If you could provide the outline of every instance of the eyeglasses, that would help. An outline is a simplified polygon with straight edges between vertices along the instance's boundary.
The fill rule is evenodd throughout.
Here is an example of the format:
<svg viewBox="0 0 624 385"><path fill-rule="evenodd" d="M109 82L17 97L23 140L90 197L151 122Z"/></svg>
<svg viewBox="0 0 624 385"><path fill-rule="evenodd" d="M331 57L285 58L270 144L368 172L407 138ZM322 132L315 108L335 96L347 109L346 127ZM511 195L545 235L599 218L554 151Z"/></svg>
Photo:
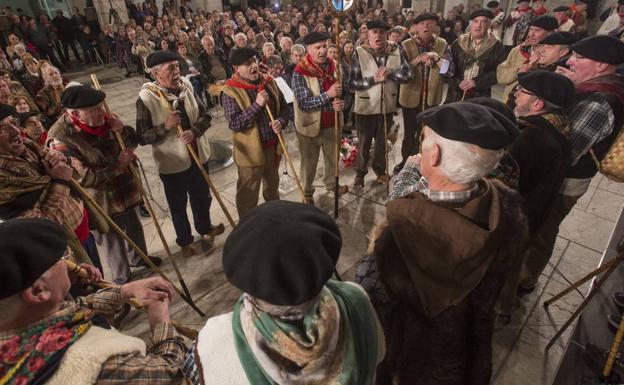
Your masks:
<svg viewBox="0 0 624 385"><path fill-rule="evenodd" d="M17 127L19 123L17 119L14 118L5 123L0 124L0 130L8 128L13 128Z"/></svg>
<svg viewBox="0 0 624 385"><path fill-rule="evenodd" d="M531 96L535 96L535 94L525 89L524 88L519 86L519 87L516 88L515 92L516 94L523 93Z"/></svg>

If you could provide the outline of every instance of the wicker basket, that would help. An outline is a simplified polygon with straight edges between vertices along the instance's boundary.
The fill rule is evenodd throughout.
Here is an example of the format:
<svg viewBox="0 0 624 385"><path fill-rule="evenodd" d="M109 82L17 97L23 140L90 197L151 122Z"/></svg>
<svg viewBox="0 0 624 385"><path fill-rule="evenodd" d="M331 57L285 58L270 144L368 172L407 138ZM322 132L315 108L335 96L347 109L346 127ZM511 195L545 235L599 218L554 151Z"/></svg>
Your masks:
<svg viewBox="0 0 624 385"><path fill-rule="evenodd" d="M601 161L598 160L593 150L590 148L590 154L596 164L599 171L608 178L617 182L624 182L624 130L621 129L614 142L609 149L607 153Z"/></svg>

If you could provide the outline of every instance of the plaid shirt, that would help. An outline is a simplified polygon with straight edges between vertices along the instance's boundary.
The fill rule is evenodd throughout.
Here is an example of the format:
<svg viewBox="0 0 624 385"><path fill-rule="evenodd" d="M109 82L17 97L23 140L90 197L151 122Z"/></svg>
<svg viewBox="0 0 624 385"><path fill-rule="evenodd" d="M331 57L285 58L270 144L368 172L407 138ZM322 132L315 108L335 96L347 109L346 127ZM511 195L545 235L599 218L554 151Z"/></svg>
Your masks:
<svg viewBox="0 0 624 385"><path fill-rule="evenodd" d="M327 95L327 92L323 92L317 96L313 95L305 80L304 76L294 71L291 82L292 88L299 109L304 112L316 111L320 109L323 111L333 111L332 102L332 98ZM352 96L349 90L349 78L345 74L341 74L341 81L343 89L341 97L344 101L347 107L351 101ZM320 89L322 90L321 78L318 79Z"/></svg>
<svg viewBox="0 0 624 385"><path fill-rule="evenodd" d="M568 138L571 144L572 156L572 165L576 164L580 157L587 153L592 146L604 139L611 134L614 125L615 117L614 113L609 104L603 98L598 95L592 95L575 104L570 114L570 130L568 134Z"/></svg>
<svg viewBox="0 0 624 385"><path fill-rule="evenodd" d="M462 203L467 201L474 197L478 192L479 188L476 182L470 190L449 192L429 189L428 181L421 175L418 166L412 162L407 162L399 174L391 180L391 185L389 199L394 200L402 198L412 193L420 193L427 197L430 201L437 202Z"/></svg>
<svg viewBox="0 0 624 385"><path fill-rule="evenodd" d="M357 51L354 51L351 63L351 73L349 77L351 80L350 85L352 90L365 90L370 88L376 84L373 76L363 78L360 63ZM407 83L413 75L410 65L406 58L407 57L402 47L400 49L400 58L401 64L398 69L389 73L388 78L399 83ZM379 57L381 56L373 56L378 67L386 66L387 56Z"/></svg>
<svg viewBox="0 0 624 385"><path fill-rule="evenodd" d="M125 384L141 385L162 384L178 384L182 381L181 365L187 350L182 339L176 332L170 323L160 323L152 327L151 341L153 345L144 356L139 353L124 354L111 357L103 363L95 384L100 385ZM122 303L120 288L116 286L102 290L87 297L80 297L74 302L66 302L56 315L69 314L76 312L79 308L84 307L94 310L96 313L109 316L118 311ZM6 333L0 333L0 344L22 331L17 329ZM35 327L39 324L30 324L29 327Z"/></svg>
<svg viewBox="0 0 624 385"><path fill-rule="evenodd" d="M222 92L221 100L224 110L224 114L230 129L235 132L241 132L251 128L254 122L257 122L257 126L260 133L260 137L263 144L277 141L277 137L270 126L270 120L265 107L261 107L255 100L257 94L257 90L244 90L248 93L250 100L253 100L252 104L244 110L241 110L236 100ZM283 95L279 91L280 117L275 117L281 124L282 128L285 128L288 122L289 111Z"/></svg>

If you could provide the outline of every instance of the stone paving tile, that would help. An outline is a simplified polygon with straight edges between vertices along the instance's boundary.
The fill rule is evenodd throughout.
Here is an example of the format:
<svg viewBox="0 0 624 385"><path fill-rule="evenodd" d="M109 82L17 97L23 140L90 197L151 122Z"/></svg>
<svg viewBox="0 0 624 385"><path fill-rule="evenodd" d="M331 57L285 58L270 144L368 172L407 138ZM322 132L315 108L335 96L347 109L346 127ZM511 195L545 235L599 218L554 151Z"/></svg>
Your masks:
<svg viewBox="0 0 624 385"><path fill-rule="evenodd" d="M493 336L493 384L508 385L551 384L570 329L546 356L543 349L558 327L582 299L577 293L572 293L563 300L554 304L546 311L542 306L543 301L564 288L568 283L548 265L539 280L537 290L523 299L513 316L511 324ZM596 266L624 199L624 186L598 175L592 180L590 190L580 200L562 226L551 261L569 280L573 280ZM383 218L387 196L386 186L374 184L375 174L369 171L364 188L350 188L350 192L340 198L338 222L344 238L343 249L336 268L344 279L353 280L359 259L366 253L369 234L375 223ZM177 258L182 273L189 286L198 306L210 316L230 311L240 293L226 281L221 265L222 245L231 229L228 225L224 235L217 238L216 247L211 253L194 256L187 259ZM133 77L114 84L103 84L111 109L129 124L135 125L135 101L144 79L140 77ZM145 170L149 184L158 203L164 210L156 208L158 220L174 253L178 251L162 188L149 147L140 147L137 151ZM234 197L237 174L235 165L216 172L211 172L211 177L233 217L237 220ZM206 319L199 316L178 297L171 305L172 318L198 330ZM333 215L333 194L324 191L322 180L324 165L320 162L314 184L316 188L315 199L318 207ZM212 140L231 141L231 133L224 119L222 110L213 109L212 127L207 133ZM148 337L148 325L142 312L133 310L125 322L123 330L129 334L144 337ZM152 219L143 219L149 251L161 256L165 254L156 233ZM298 173L300 161L295 132L285 133L288 150ZM284 177L282 199L300 201L300 197L293 180ZM397 143L389 149L390 167L400 161L401 131ZM98 67L90 70L97 72L100 80L119 75L115 68ZM341 170L341 184L352 186L355 173L352 168ZM226 221L214 198L211 214L214 223ZM73 73L71 78L90 84L89 71ZM164 272L177 281L170 261L166 259L162 266ZM503 88L498 86L493 88L493 95L498 98ZM144 269L137 272L139 277L146 276L150 273ZM401 119L396 119L402 127Z"/></svg>

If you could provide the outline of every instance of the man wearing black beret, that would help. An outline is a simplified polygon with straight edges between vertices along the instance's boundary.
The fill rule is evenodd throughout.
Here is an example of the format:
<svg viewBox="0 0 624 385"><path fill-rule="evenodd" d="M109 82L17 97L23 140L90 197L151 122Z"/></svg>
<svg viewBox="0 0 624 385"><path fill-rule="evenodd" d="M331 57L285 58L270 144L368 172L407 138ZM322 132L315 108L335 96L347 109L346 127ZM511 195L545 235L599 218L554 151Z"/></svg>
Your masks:
<svg viewBox="0 0 624 385"><path fill-rule="evenodd" d="M572 32L573 32L581 39L588 36L588 30L587 9L589 0L576 0L574 4L570 6L571 11L572 13L571 17L575 24L575 26Z"/></svg>
<svg viewBox="0 0 624 385"><path fill-rule="evenodd" d="M575 25L574 21L569 17L570 13L570 7L566 6L559 6L553 10L553 15L557 20L559 24L558 31L565 32L570 32L574 29Z"/></svg>
<svg viewBox="0 0 624 385"><path fill-rule="evenodd" d="M487 9L494 15L490 27L490 32L500 41L502 37L503 26L505 15L503 11L500 7L500 3L495 0L491 0L486 5Z"/></svg>
<svg viewBox="0 0 624 385"><path fill-rule="evenodd" d="M338 161L335 153L337 125L335 121L335 111L339 111L338 117L339 121L344 121L343 111L345 104L345 97L351 96L346 91L348 87L348 75L340 73L341 69L336 66L336 62L327 56L327 41L330 37L323 33L313 32L305 36L304 41L306 45L307 54L295 67L292 79L292 87L295 98L294 103L294 111L295 125L298 135L299 150L301 155L301 164L300 175L302 179L306 203L314 203L314 190L313 183L316 175L319 153L322 148L325 172L323 182L327 190L331 191L336 188L334 175L330 170L334 170ZM338 187L338 194L345 194L348 190L346 184ZM341 83L336 82L336 78L341 79Z"/></svg>
<svg viewBox="0 0 624 385"><path fill-rule="evenodd" d="M371 285L374 291L383 290L388 298L372 303L379 309L387 338L388 357L392 357L378 373L378 383L408 383L413 385L478 383L488 385L491 374L491 350L492 328L483 326L493 324L494 305L505 280L509 264L520 256L527 238L527 223L521 211L520 195L500 182L486 177L497 165L510 141L510 134L516 127L508 118L492 109L472 103L451 103L430 109L418 115L418 122L424 125L421 153L409 158L402 171L392 180L390 197L385 220L376 226L370 248L375 259L379 283Z"/></svg>
<svg viewBox="0 0 624 385"><path fill-rule="evenodd" d="M135 151L137 144L134 129L126 125L115 116L108 116L104 107L105 93L82 85L68 87L63 93L60 99L66 111L49 130L48 135L50 147L72 158L72 166L81 177L78 181L92 197L145 253L146 247L143 229L136 212L137 207L142 201L140 193L127 166L136 159ZM96 240L105 250L113 281L120 284L124 283L130 278L130 267L140 265L144 263L134 251L130 251L126 241L115 231L109 231L107 223L94 220L91 226L97 229ZM123 136L127 149L122 151L115 139L114 132L118 132ZM100 218L96 213L90 214L91 219ZM161 263L155 256L155 262Z"/></svg>
<svg viewBox="0 0 624 385"><path fill-rule="evenodd" d="M409 82L400 85L399 102L402 108L404 127L405 131L401 148L402 162L395 167L395 173L401 169L408 157L417 153L419 145L420 127L414 124L416 115L427 108L439 105L442 102L444 79L454 76L454 69L449 44L443 39L434 35L439 17L434 13L423 13L414 20L412 37L401 44L402 49L412 69L413 75Z"/></svg>
<svg viewBox="0 0 624 385"><path fill-rule="evenodd" d="M89 231L89 219L84 213L84 204L80 198L71 193L69 181L73 173L72 169L65 156L54 149L47 150L38 143L30 139L30 136L40 137L43 130L36 116L29 113L20 114L19 125L25 128L21 134L15 117L19 116L11 106L0 104L0 182L3 186L0 201L0 219L4 220L22 217L45 218L62 225L68 236L75 261L91 263L102 269L93 236Z"/></svg>
<svg viewBox="0 0 624 385"><path fill-rule="evenodd" d="M578 200L588 189L592 179L598 171L597 162L600 162L601 171L621 180L624 176L619 174L602 161L614 157L616 163L620 161L617 153L608 155L611 147L615 142L624 122L624 77L616 73L616 68L624 62L624 43L610 36L593 36L575 43L570 47L573 53L566 63L570 68L558 67L556 71L569 78L575 84L575 99L567 111L570 126L567 134L571 145L571 166L548 215L540 229L540 243L532 247L532 252L527 258L520 286L526 292L533 290L541 273L547 264L551 256L560 225Z"/></svg>
<svg viewBox="0 0 624 385"><path fill-rule="evenodd" d="M397 109L397 97L399 85L406 83L413 75L410 65L401 49L398 45L390 44L387 40L388 25L384 21L374 20L367 23L367 40L356 48L351 60L351 77L350 86L355 92L355 98L353 111L356 115L355 124L357 128L360 148L356 164L356 176L354 182L355 187L364 187L364 178L368 171L368 165L370 150L374 138L375 146L374 157L372 163L372 167L379 183L387 183L389 179L386 160L384 155L388 132L383 129L390 130L393 114Z"/></svg>
<svg viewBox="0 0 624 385"><path fill-rule="evenodd" d="M555 71L558 66L564 66L571 54L569 46L573 44L577 39L576 35L570 32L556 32L539 41L538 57L537 64L540 69L551 71Z"/></svg>
<svg viewBox="0 0 624 385"><path fill-rule="evenodd" d="M234 70L232 77L226 81L221 100L228 125L233 133L234 159L238 172L238 178L236 192L236 206L240 219L252 208L257 207L261 183L263 198L267 201L279 199L279 175L278 168L282 153L279 149L277 134L288 122L290 113L285 100L271 76L260 73L256 51L249 48L240 48L230 54L230 62ZM268 111L269 108L275 121L270 119Z"/></svg>
<svg viewBox="0 0 624 385"><path fill-rule="evenodd" d="M374 385L377 365L385 355L385 343L381 326L365 291L355 283L331 279L341 248L342 241L339 228L329 215L310 205L284 201L271 201L252 209L239 223L227 239L223 255L224 271L229 282L243 292L232 312L210 318L199 333L194 364L212 383L241 385L266 383L277 384L351 384Z"/></svg>
<svg viewBox="0 0 624 385"><path fill-rule="evenodd" d="M522 44L513 48L510 52L506 60L497 67L497 79L498 83L507 85L503 92L503 101L507 101L509 95L515 86L518 74L536 68L539 57L539 51L536 46L539 42L553 32L558 28L557 20L551 16L539 16L530 22L526 37Z"/></svg>
<svg viewBox="0 0 624 385"><path fill-rule="evenodd" d="M143 85L136 102L137 114L137 132L138 140L141 145L151 145L154 159L164 190L176 235L176 241L185 257L200 253L194 245L194 239L187 213L187 203L189 199L194 219L194 226L200 237L203 249L207 251L213 247L215 236L224 232L224 225L213 226L210 215L210 209L212 200L209 188L198 166L191 157L187 148L188 143L195 148L202 167L207 170L210 151L210 144L205 133L211 125L211 117L201 98L196 95L193 87L188 79L181 77L178 55L170 51L156 51L147 57L146 63L155 81ZM178 132L178 127L182 127L182 133Z"/></svg>
<svg viewBox="0 0 624 385"><path fill-rule="evenodd" d="M61 259L66 252L67 239L62 228L53 222L42 219L14 219L0 224L0 248L3 258L0 270L0 347L3 354L1 364L3 382L10 384L56 384L79 383L88 384L137 383L137 379L143 379L149 383L181 383L182 377L180 369L187 351L184 342L171 325L169 315L169 302L175 294L172 285L159 277L140 280L120 286L114 285L87 297L80 297L75 301L66 301L71 283L80 280L74 269L69 273L68 265ZM94 316L111 318L132 300L141 300L150 325L152 346L148 349L142 340L122 334L114 329L96 326ZM103 276L92 266L81 264L81 268L89 274L85 281L97 284Z"/></svg>
<svg viewBox="0 0 624 385"><path fill-rule="evenodd" d="M507 53L514 47L520 44L523 38L524 38L530 22L535 16L534 11L530 6L530 0L518 0L516 9L512 10L505 20L505 29L502 42L505 47Z"/></svg>
<svg viewBox="0 0 624 385"><path fill-rule="evenodd" d="M570 80L562 75L543 70L536 70L518 74L518 86L515 92L515 113L520 134L510 147L509 153L519 167L520 172L517 189L524 201L525 213L528 219L531 240L526 249L526 255L531 254L531 243L539 243L540 228L545 221L546 215L553 204L570 165L570 144L565 134L570 126L565 110L574 101L574 86ZM509 278L499 299L497 310L499 320L503 325L510 321L513 307L516 301L516 295L524 258L518 258L512 266Z"/></svg>
<svg viewBox="0 0 624 385"><path fill-rule="evenodd" d="M455 65L455 74L449 81L448 91L445 103L449 103L480 96L490 97L491 93L491 88L496 82L496 68L505 58L505 49L499 40L489 32L492 14L488 9L473 12L471 16L470 31L459 36L451 45L452 60Z"/></svg>

